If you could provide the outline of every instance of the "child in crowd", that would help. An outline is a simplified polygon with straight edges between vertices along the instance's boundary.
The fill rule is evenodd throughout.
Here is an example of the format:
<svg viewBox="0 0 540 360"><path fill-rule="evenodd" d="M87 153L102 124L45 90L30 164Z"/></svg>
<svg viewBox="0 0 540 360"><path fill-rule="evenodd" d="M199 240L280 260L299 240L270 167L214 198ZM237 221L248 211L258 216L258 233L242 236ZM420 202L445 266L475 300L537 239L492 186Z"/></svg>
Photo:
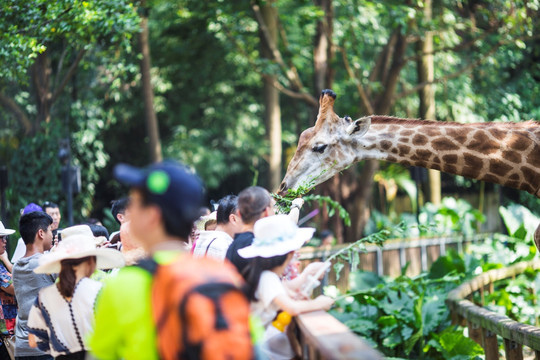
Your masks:
<svg viewBox="0 0 540 360"><path fill-rule="evenodd" d="M252 314L260 319L265 329L265 334L261 350L271 359L290 359L294 357L294 353L285 333L273 326L272 322L280 310L286 312L292 316L302 313L318 310L328 310L333 303L332 299L322 295L313 300L298 300L288 295L292 293L300 293L302 284L306 283L308 274L317 271L315 266L308 268L293 281L287 282L287 288L282 282L283 272L293 257L295 251L313 236L314 228L298 228L294 222L286 215L277 215L259 219L254 226L254 239L252 245L238 250L238 254L244 258L251 259L247 269L247 293L252 303Z"/></svg>
<svg viewBox="0 0 540 360"><path fill-rule="evenodd" d="M55 358L59 357L63 359L85 359L87 348L83 341L87 334L92 330L94 319L94 306L96 298L103 283L88 278L94 273L95 269L107 269L124 266L124 260L121 253L112 249L96 248L97 241L88 225L78 225L67 228L62 231L62 240L54 251L43 255L40 260L40 264L33 272L40 274L50 274L59 273L59 281L55 284L42 289L30 311L28 322L29 336L29 345L51 354Z"/></svg>

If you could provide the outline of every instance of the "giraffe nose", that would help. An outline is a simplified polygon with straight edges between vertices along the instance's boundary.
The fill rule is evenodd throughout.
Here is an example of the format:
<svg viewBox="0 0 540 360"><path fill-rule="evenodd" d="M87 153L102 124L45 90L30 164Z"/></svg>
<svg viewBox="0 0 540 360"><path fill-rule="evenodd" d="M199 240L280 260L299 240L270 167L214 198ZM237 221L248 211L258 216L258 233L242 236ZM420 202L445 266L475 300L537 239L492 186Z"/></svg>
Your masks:
<svg viewBox="0 0 540 360"><path fill-rule="evenodd" d="M279 189L278 193L280 196L284 196L286 193L287 188L287 184L284 182L282 182Z"/></svg>

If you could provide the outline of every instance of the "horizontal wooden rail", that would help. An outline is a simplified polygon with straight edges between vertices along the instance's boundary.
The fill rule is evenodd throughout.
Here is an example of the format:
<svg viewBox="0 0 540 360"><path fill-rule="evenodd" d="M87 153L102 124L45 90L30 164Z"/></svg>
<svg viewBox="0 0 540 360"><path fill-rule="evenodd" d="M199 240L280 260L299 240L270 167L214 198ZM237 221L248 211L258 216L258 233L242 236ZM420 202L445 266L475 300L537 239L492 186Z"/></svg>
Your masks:
<svg viewBox="0 0 540 360"><path fill-rule="evenodd" d="M289 327L289 335L292 339L297 351L301 356L302 359L308 359L312 360L321 359L343 359L372 360L382 360L383 356L350 330L349 328L332 316L323 311L316 311L296 316Z"/></svg>
<svg viewBox="0 0 540 360"><path fill-rule="evenodd" d="M463 323L464 319L469 329L469 336L484 348L487 360L499 359L497 335L501 337L504 341L507 360L523 359L523 345L533 349L537 359L540 359L540 327L519 323L506 316L500 315L475 304L469 300L475 292L479 292L483 300L486 287L492 291L494 282L512 277L522 273L527 269L540 269L540 260L536 260L519 263L506 268L490 270L461 285L449 293L446 302L451 312L454 323Z"/></svg>

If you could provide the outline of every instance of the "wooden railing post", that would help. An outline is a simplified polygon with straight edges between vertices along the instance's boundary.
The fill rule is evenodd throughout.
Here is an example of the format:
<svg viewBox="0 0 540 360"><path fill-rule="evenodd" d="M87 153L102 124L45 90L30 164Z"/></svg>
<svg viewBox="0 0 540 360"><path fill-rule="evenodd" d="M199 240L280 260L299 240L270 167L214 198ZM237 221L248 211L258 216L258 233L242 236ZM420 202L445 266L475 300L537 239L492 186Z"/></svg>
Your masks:
<svg viewBox="0 0 540 360"><path fill-rule="evenodd" d="M523 360L523 352L522 345L516 342L505 338L504 342L506 357L507 360Z"/></svg>
<svg viewBox="0 0 540 360"><path fill-rule="evenodd" d="M482 328L478 325L469 321L467 321L469 336L472 340L481 345L482 345Z"/></svg>
<svg viewBox="0 0 540 360"><path fill-rule="evenodd" d="M483 346L485 354L485 360L499 360L499 347L497 338L496 334L486 329L482 329Z"/></svg>

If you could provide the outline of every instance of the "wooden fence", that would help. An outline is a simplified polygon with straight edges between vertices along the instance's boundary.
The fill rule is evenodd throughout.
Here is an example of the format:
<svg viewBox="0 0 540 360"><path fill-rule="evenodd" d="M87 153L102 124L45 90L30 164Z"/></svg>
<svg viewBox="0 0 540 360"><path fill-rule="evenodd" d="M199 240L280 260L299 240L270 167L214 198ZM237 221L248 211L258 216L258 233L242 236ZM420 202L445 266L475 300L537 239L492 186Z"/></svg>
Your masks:
<svg viewBox="0 0 540 360"><path fill-rule="evenodd" d="M322 310L298 315L294 317L293 321L289 326L288 330L293 346L302 359L316 360L321 359L329 359L382 360L383 356L358 336L352 332L347 327L332 316Z"/></svg>
<svg viewBox="0 0 540 360"><path fill-rule="evenodd" d="M447 249L452 248L462 254L471 243L482 242L493 234L478 234L470 237L459 236L406 240L388 240L383 247L372 245L367 246L366 251L359 253L360 263L358 269L373 272L380 276L384 275L392 277L400 276L403 267L409 263L406 273L407 276L414 276L428 270L432 263L439 257L446 254ZM300 250L300 259L302 268L311 262L324 260L348 244L324 248L305 247ZM326 284L336 285L342 291L346 291L348 287L348 281L350 266L345 266L337 280L335 272L331 271L325 280Z"/></svg>
<svg viewBox="0 0 540 360"><path fill-rule="evenodd" d="M523 360L523 346L530 348L534 353L536 359L540 359L540 328L530 325L519 323L507 317L493 312L481 307L484 303L485 293L493 291L493 282L513 277L523 272L527 269L540 269L540 260L519 263L506 268L490 270L461 285L450 292L446 301L450 309L453 323L468 326L469 337L478 343L484 348L486 360L494 360L499 359L499 338L502 338L507 360ZM473 294L478 292L482 303L478 304L472 303Z"/></svg>

